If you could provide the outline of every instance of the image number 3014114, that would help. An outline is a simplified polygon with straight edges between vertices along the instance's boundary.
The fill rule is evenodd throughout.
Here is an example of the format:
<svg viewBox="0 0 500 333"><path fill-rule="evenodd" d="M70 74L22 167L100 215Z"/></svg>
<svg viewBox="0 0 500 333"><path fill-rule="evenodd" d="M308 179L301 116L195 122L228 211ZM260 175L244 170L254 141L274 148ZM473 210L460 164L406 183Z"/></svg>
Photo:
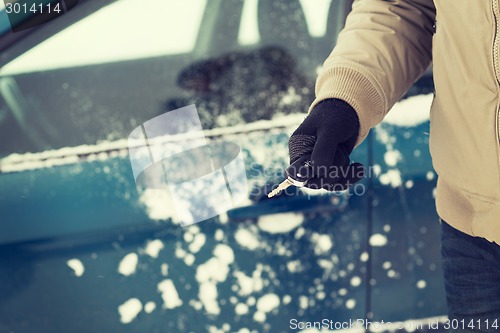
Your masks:
<svg viewBox="0 0 500 333"><path fill-rule="evenodd" d="M9 20L12 32L18 32L33 28L63 15L77 5L79 0L4 0L5 12Z"/></svg>

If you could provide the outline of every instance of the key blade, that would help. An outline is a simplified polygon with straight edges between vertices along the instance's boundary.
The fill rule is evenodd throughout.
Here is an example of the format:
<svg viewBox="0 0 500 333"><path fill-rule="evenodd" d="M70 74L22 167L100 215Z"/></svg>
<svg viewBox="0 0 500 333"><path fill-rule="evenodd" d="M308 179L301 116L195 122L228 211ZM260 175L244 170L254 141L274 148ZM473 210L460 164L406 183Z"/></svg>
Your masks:
<svg viewBox="0 0 500 333"><path fill-rule="evenodd" d="M271 198L278 194L282 191L286 189L293 184L287 179L288 180L286 180L279 184L279 186L268 194L268 198Z"/></svg>

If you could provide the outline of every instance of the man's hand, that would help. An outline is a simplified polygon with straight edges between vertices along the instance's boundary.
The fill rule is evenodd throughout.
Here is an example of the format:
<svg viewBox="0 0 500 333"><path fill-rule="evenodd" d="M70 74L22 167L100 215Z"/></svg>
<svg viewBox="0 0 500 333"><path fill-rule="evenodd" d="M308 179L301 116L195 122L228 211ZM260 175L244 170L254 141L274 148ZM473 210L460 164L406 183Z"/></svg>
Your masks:
<svg viewBox="0 0 500 333"><path fill-rule="evenodd" d="M350 163L349 156L356 144L359 128L359 121L355 110L347 103L338 99L327 99L317 104L303 122L290 137L289 144L290 164L305 155L311 155L311 166L313 178L307 181L306 187L313 189L318 189L322 188L331 191L338 191L345 190L364 177L364 166L359 163Z"/></svg>

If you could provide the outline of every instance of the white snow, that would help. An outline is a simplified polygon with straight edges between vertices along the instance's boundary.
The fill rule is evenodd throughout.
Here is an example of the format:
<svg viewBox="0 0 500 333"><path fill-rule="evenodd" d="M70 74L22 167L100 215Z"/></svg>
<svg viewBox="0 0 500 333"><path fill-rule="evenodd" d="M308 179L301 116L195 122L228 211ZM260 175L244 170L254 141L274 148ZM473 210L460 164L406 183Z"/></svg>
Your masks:
<svg viewBox="0 0 500 333"><path fill-rule="evenodd" d="M74 271L75 276L79 277L82 276L85 270L83 263L78 259L74 258L67 261L67 265Z"/></svg>
<svg viewBox="0 0 500 333"><path fill-rule="evenodd" d="M387 270L391 268L392 265L391 262L387 261L385 262L384 262L382 266L383 268L383 269Z"/></svg>
<svg viewBox="0 0 500 333"><path fill-rule="evenodd" d="M194 264L195 260L195 256L193 254L189 253L190 254L186 254L186 255L183 260L184 260L184 263L188 266L192 266Z"/></svg>
<svg viewBox="0 0 500 333"><path fill-rule="evenodd" d="M346 308L351 309L353 309L356 305L356 301L353 299L348 299L345 304Z"/></svg>
<svg viewBox="0 0 500 333"><path fill-rule="evenodd" d="M169 267L167 263L163 263L161 266L161 272L163 276L167 276L168 274L168 269Z"/></svg>
<svg viewBox="0 0 500 333"><path fill-rule="evenodd" d="M236 231L235 236L236 241L243 247L248 249L251 250L255 250L260 247L260 243L256 234L252 232L247 229L241 228Z"/></svg>
<svg viewBox="0 0 500 333"><path fill-rule="evenodd" d="M314 251L316 255L320 255L325 254L329 252L333 246L333 242L330 235L314 233L311 236L311 241L314 246Z"/></svg>
<svg viewBox="0 0 500 333"><path fill-rule="evenodd" d="M247 328L242 328L235 333L252 333L255 331L251 331ZM246 1L245 3L247 3Z"/></svg>
<svg viewBox="0 0 500 333"><path fill-rule="evenodd" d="M233 275L237 278L238 286L239 284L239 289L238 294L242 296L250 295L254 290L254 281L253 279L242 272L236 271Z"/></svg>
<svg viewBox="0 0 500 333"><path fill-rule="evenodd" d="M297 229L294 236L297 240L301 238L301 237L305 235L305 229L302 227L301 227Z"/></svg>
<svg viewBox="0 0 500 333"><path fill-rule="evenodd" d="M280 303L280 299L277 295L273 293L269 293L260 297L257 302L256 307L258 311L265 313L271 312L273 310L279 307Z"/></svg>
<svg viewBox="0 0 500 333"><path fill-rule="evenodd" d="M297 259L297 260L290 261L286 264L288 271L292 273L296 273L302 271L303 268L301 263L300 260Z"/></svg>
<svg viewBox="0 0 500 333"><path fill-rule="evenodd" d="M318 260L317 261L318 265L324 269L326 275L329 275L333 269L335 265L335 264L332 260L328 259L320 259Z"/></svg>
<svg viewBox="0 0 500 333"><path fill-rule="evenodd" d="M248 305L247 305L243 303L238 303L235 308L235 313L240 316L243 315L247 314L249 311Z"/></svg>
<svg viewBox="0 0 500 333"><path fill-rule="evenodd" d="M308 299L306 296L302 295L299 298L299 307L302 309L304 309L308 308L309 304Z"/></svg>
<svg viewBox="0 0 500 333"><path fill-rule="evenodd" d="M215 257L216 257L228 265L234 262L234 258L235 259L233 250L227 245L225 244L217 244L215 248L213 253Z"/></svg>
<svg viewBox="0 0 500 333"><path fill-rule="evenodd" d="M250 306L254 306L256 304L256 300L255 297L251 296L249 298L248 296L247 302L246 304Z"/></svg>
<svg viewBox="0 0 500 333"><path fill-rule="evenodd" d="M220 308L217 300L218 294L217 288L215 282L211 281L207 281L201 284L200 283L199 297L202 304L205 309L206 313L216 315L220 314Z"/></svg>
<svg viewBox="0 0 500 333"><path fill-rule="evenodd" d="M397 126L408 127L416 126L429 120L430 109L433 98L433 94L428 94L426 95L419 95L410 97L395 104L393 107L385 117L383 123L385 123Z"/></svg>
<svg viewBox="0 0 500 333"><path fill-rule="evenodd" d="M127 324L133 321L142 310L142 305L141 301L136 298L131 298L117 308L120 315L120 320L123 324Z"/></svg>
<svg viewBox="0 0 500 333"><path fill-rule="evenodd" d="M203 246L205 244L206 238L205 234L201 233L197 233L194 237L194 238L191 244L189 244L189 248L190 252L195 254L196 253L200 251L200 250Z"/></svg>
<svg viewBox="0 0 500 333"><path fill-rule="evenodd" d="M434 172L430 171L428 171L426 175L426 179L429 181L433 180L435 176Z"/></svg>
<svg viewBox="0 0 500 333"><path fill-rule="evenodd" d="M229 216L228 218L227 212L225 212L218 215L219 218L219 222L222 224L226 224L229 220Z"/></svg>
<svg viewBox="0 0 500 333"><path fill-rule="evenodd" d="M264 285L264 282L262 278L263 266L260 264L258 264L255 271L253 272L251 276L247 276L246 274L240 271L235 271L232 275L237 278L238 291L238 295L243 296L247 296L253 293L258 292L262 290Z"/></svg>
<svg viewBox="0 0 500 333"><path fill-rule="evenodd" d="M184 259L188 253L187 253L178 243L174 253L176 257L180 259Z"/></svg>
<svg viewBox="0 0 500 333"><path fill-rule="evenodd" d="M193 234L189 232L185 232L183 236L184 240L189 243L193 241L194 240L194 236Z"/></svg>
<svg viewBox="0 0 500 333"><path fill-rule="evenodd" d="M220 229L217 229L214 235L214 239L219 242L223 240L224 236L224 232Z"/></svg>
<svg viewBox="0 0 500 333"><path fill-rule="evenodd" d="M353 277L352 277L350 282L353 287L356 287L360 285L362 281L360 277L356 276L355 276Z"/></svg>
<svg viewBox="0 0 500 333"><path fill-rule="evenodd" d="M196 274L196 280L201 283L210 281L214 281L221 282L225 281L229 272L229 268L227 263L215 257L211 257L213 258L208 259L205 263L201 264L197 267Z"/></svg>
<svg viewBox="0 0 500 333"><path fill-rule="evenodd" d="M419 280L416 285L417 287L417 288L421 289L425 288L427 284L425 280Z"/></svg>
<svg viewBox="0 0 500 333"><path fill-rule="evenodd" d="M101 141L93 145L82 145L57 149L53 149L34 153L29 152L21 154L14 153L0 159L0 170L4 173L38 169L60 165L74 164L85 160L89 161L94 160L106 160L114 156L127 157L129 154L129 149L143 144L143 141L137 142L131 141L127 138L113 141ZM237 135L242 133L247 134L251 132L264 131L272 129L283 129L294 128L302 122L306 115L299 113L297 114L281 115L270 120L265 120L225 127L212 129L203 131L204 136L209 139L224 136ZM159 145L169 142L180 142L184 140L192 138L193 133L184 133L177 135L168 135L155 137L149 141L150 145ZM163 196L171 201L169 197L168 191L160 189L146 189L143 194L144 198L142 201L147 205L151 197ZM171 218L170 214L163 212L157 219ZM161 208L153 204L154 209L162 212ZM283 155L287 154L286 150L283 150ZM161 201L158 198L157 200L161 205ZM165 201L162 206L165 207Z"/></svg>
<svg viewBox="0 0 500 333"><path fill-rule="evenodd" d="M144 307L144 311L149 314L153 312L156 308L156 303L155 303L151 301L149 302L147 302Z"/></svg>
<svg viewBox="0 0 500 333"><path fill-rule="evenodd" d="M258 221L258 227L262 230L266 232L274 234L279 233L286 233L296 228L302 224L304 220L303 214L289 213L282 213L284 214L279 214L265 215L260 217Z"/></svg>
<svg viewBox="0 0 500 333"><path fill-rule="evenodd" d="M164 245L162 241L158 240L152 240L154 241L149 241L146 246L145 250L144 250L146 254L153 258L158 258L159 253L164 247Z"/></svg>
<svg viewBox="0 0 500 333"><path fill-rule="evenodd" d="M402 159L402 156L400 152L396 150L388 150L384 155L384 160L386 164L390 167L392 167L396 166L398 162Z"/></svg>
<svg viewBox="0 0 500 333"><path fill-rule="evenodd" d="M137 267L138 261L138 257L136 253L129 253L122 259L120 263L118 268L118 272L123 275L128 276L134 273L135 273Z"/></svg>
<svg viewBox="0 0 500 333"><path fill-rule="evenodd" d="M171 196L169 191L165 189L158 189L148 188L143 191L140 195L139 202L145 206L147 214L151 220L164 220L173 217L172 212L174 205L173 205Z"/></svg>
<svg viewBox="0 0 500 333"><path fill-rule="evenodd" d="M378 246L378 247L385 246L387 243L387 237L381 234L374 234L370 237L369 241L370 245L375 247Z"/></svg>
<svg viewBox="0 0 500 333"><path fill-rule="evenodd" d="M265 295L261 296L257 302L257 312L255 312L254 316L254 320L258 321L259 322L264 322L266 319L267 313L273 311L273 310L278 308L280 304L280 300L278 296L275 294L270 293Z"/></svg>
<svg viewBox="0 0 500 333"><path fill-rule="evenodd" d="M227 278L229 271L229 265L234 262L234 252L230 247L224 244L217 244L213 252L214 256L209 259L204 263L198 266L196 272L196 279L200 285L199 293L198 296L207 313L217 315L221 312L217 300L218 298L217 283L224 282Z"/></svg>
<svg viewBox="0 0 500 333"><path fill-rule="evenodd" d="M177 290L172 280L167 279L157 284L157 289L161 294L163 301L163 308L168 309L173 309L177 307L182 306L183 302L179 297Z"/></svg>
<svg viewBox="0 0 500 333"><path fill-rule="evenodd" d="M253 317L254 321L261 323L264 323L266 319L266 314L262 312L258 311L256 312L255 312Z"/></svg>
<svg viewBox="0 0 500 333"><path fill-rule="evenodd" d="M379 176L380 183L384 185L391 185L391 187L395 188L401 186L402 184L401 174L399 170L395 169L390 169L392 170L389 170L385 173Z"/></svg>
<svg viewBox="0 0 500 333"><path fill-rule="evenodd" d="M364 252L362 253L361 253L360 257L360 261L364 262L368 261L369 257L369 256L368 252Z"/></svg>

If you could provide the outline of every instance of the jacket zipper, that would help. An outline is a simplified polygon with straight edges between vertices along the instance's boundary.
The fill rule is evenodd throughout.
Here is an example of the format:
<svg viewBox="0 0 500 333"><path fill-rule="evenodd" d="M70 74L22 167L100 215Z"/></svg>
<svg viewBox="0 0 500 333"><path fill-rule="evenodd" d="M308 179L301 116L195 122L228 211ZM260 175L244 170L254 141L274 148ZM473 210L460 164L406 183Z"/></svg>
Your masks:
<svg viewBox="0 0 500 333"><path fill-rule="evenodd" d="M498 0L493 0L493 13L495 20L495 33L493 49L493 56L495 76L497 82L500 86L499 73L500 75L499 60L499 50L498 50L500 42L499 30L499 23L500 25L499 18L500 13L499 10L499 5ZM500 108L497 107L496 113L497 127L497 142L500 143Z"/></svg>

